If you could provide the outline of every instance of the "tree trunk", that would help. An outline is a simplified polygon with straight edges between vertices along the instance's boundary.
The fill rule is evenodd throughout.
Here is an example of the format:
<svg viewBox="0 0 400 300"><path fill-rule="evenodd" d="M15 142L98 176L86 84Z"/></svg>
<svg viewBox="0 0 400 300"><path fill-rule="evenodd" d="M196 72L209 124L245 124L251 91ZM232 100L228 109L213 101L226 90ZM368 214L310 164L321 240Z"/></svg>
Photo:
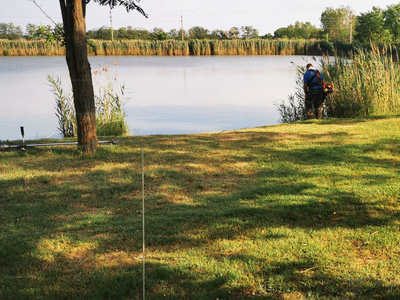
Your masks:
<svg viewBox="0 0 400 300"><path fill-rule="evenodd" d="M94 95L91 70L87 55L86 26L85 22L86 0L59 0L62 14L65 36L66 54L66 58L71 80L77 121L78 146L84 153L91 154L96 152L98 146L97 142L95 106Z"/></svg>

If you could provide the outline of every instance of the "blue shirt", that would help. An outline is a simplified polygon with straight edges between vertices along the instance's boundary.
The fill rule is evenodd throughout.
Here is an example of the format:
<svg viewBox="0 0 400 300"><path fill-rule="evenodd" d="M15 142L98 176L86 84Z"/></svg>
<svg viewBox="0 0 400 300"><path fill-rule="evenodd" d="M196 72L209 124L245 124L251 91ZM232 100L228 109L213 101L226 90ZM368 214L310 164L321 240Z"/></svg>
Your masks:
<svg viewBox="0 0 400 300"><path fill-rule="evenodd" d="M314 76L315 72L312 71L317 71L317 70L313 68L310 68L305 72L303 82L308 85L309 89L313 90L318 89L322 89L323 87L323 85L319 85L318 82L318 78L316 75L314 78L310 83L309 80ZM320 73L321 80L324 80L323 77L322 73Z"/></svg>

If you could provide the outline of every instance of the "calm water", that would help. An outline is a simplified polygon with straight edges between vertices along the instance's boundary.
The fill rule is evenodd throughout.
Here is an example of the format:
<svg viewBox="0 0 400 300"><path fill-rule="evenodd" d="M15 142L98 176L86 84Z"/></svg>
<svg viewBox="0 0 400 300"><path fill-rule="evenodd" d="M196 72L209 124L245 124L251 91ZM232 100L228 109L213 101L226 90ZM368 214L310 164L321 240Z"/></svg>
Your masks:
<svg viewBox="0 0 400 300"><path fill-rule="evenodd" d="M242 56L180 57L108 56L89 58L93 71L109 65L109 73L117 75L117 81L126 85L125 95L127 119L133 134L143 135L158 134L172 134L213 132L276 124L279 120L279 115L274 105L276 101L286 99L288 94L293 93L296 68L291 62L304 65L311 57L289 56ZM25 139L49 138L59 138L57 118L54 113L55 98L46 79L48 74L62 78L65 88L69 89L68 71L64 57L0 57L0 140L10 140L21 139L19 126L25 126Z"/></svg>

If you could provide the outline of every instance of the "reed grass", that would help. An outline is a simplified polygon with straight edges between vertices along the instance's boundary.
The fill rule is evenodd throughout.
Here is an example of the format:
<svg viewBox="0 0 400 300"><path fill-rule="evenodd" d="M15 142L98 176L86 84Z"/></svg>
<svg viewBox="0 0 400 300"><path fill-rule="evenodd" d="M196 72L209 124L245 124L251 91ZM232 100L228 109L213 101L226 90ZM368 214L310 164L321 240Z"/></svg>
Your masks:
<svg viewBox="0 0 400 300"><path fill-rule="evenodd" d="M323 60L322 68L325 75L326 81L331 82L337 87L335 93L328 97L326 103L327 113L334 117L348 117L372 115L391 115L400 113L400 70L395 48L384 48L380 49L373 46L371 50L367 51L363 50L357 50L349 59L337 56L331 64L327 59Z"/></svg>
<svg viewBox="0 0 400 300"><path fill-rule="evenodd" d="M96 128L98 136L123 136L127 135L129 131L129 127L125 121L126 116L123 109L124 101L124 94L125 86L118 83L115 75L113 76L109 73L108 66L94 71L93 77L95 97L96 117ZM68 93L64 92L60 78L55 78L49 75L47 79L51 86L56 99L56 115L58 119L59 125L58 129L64 137L72 137L76 136L76 129L77 127L72 92Z"/></svg>
<svg viewBox="0 0 400 300"><path fill-rule="evenodd" d="M74 108L73 98L70 93L65 93L62 84L60 77L55 77L48 75L47 80L50 84L53 90L52 91L56 98L55 111L58 121L59 125L58 129L63 137L74 137L76 134L76 120Z"/></svg>
<svg viewBox="0 0 400 300"><path fill-rule="evenodd" d="M126 116L124 110L123 111L125 84L120 85L117 80L116 75L111 75L108 69L108 66L94 71L93 82L95 95L96 117L97 136L123 136L127 135L129 128L125 121Z"/></svg>
<svg viewBox="0 0 400 300"><path fill-rule="evenodd" d="M325 82L333 83L335 87L335 91L327 96L324 105L324 112L325 116L340 118L350 118L358 116L374 116L378 115L383 116L400 114L400 70L397 49L393 47L384 48L380 48L372 46L369 50L356 50L347 57L343 57L335 56L332 61L329 56L323 56L320 63ZM303 83L303 75L305 71L305 66L297 66L297 72L295 93L288 96L288 99L275 104L280 114L282 122L291 122L305 119Z"/></svg>
<svg viewBox="0 0 400 300"><path fill-rule="evenodd" d="M44 40L24 40L26 39L12 40L0 39L0 56L44 56L65 55L65 48L63 47L61 42L47 42Z"/></svg>
<svg viewBox="0 0 400 300"><path fill-rule="evenodd" d="M188 41L170 40L159 41L141 40L126 40L114 41L88 40L88 55L160 55L164 56L201 55L321 55L322 51L329 50L323 41L313 40L294 40L282 39L276 40L258 39L244 40L240 39L226 40L192 40ZM4 40L0 40L0 56L24 56L47 55L65 55L65 50L61 42L31 41L21 39L17 41Z"/></svg>

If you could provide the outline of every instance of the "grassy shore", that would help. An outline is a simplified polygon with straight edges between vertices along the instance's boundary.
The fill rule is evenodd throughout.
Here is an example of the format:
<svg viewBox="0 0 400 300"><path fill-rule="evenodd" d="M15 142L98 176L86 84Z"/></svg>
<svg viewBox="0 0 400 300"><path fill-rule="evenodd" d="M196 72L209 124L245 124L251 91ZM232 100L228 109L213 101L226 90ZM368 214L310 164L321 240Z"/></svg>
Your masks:
<svg viewBox="0 0 400 300"><path fill-rule="evenodd" d="M0 153L0 299L142 299L142 213L141 148L144 152L146 220L146 299L400 299L400 185L399 176L400 154L400 117L376 118L312 121L210 134L126 137L116 146L101 146L98 153L91 157L80 156L73 147L35 148L25 152L9 151Z"/></svg>

